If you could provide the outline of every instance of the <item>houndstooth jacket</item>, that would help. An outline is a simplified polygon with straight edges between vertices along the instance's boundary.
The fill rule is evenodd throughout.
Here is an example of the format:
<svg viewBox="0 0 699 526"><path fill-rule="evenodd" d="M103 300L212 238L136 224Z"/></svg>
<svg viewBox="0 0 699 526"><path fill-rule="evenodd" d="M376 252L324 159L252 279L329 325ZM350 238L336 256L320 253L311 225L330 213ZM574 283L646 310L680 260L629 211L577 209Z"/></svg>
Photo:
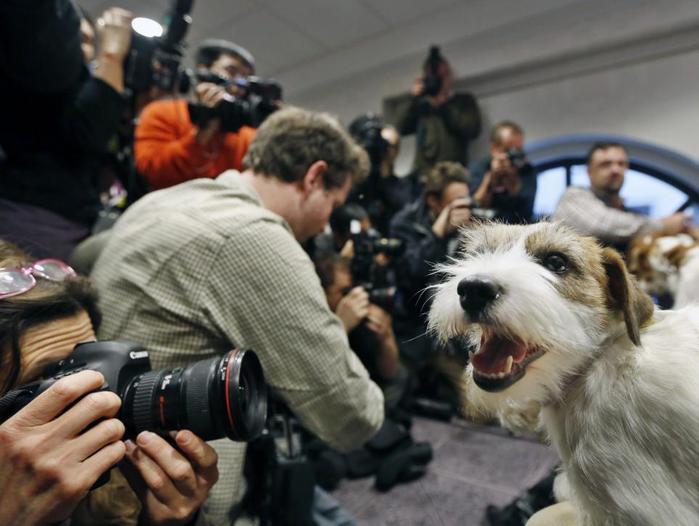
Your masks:
<svg viewBox="0 0 699 526"><path fill-rule="evenodd" d="M214 180L199 179L148 195L132 206L115 225L112 236L91 273L97 287L104 319L98 335L102 339L126 339L144 344L149 349L153 368L175 367L223 354L234 347L254 350L260 359L267 380L307 428L337 449L355 449L377 431L383 419L383 395L349 347L341 321L330 311L312 263L281 217L264 208L254 190L240 180L237 173L229 170ZM230 524L245 490L242 472L246 445L225 439L211 442L219 454L219 478L204 509L211 524Z"/></svg>

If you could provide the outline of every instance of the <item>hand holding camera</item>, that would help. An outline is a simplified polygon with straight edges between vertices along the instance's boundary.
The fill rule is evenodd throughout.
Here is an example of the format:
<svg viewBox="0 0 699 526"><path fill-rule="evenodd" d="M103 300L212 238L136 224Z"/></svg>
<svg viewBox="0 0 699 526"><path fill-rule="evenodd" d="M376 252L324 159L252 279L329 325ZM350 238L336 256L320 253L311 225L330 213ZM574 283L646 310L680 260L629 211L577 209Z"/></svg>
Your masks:
<svg viewBox="0 0 699 526"><path fill-rule="evenodd" d="M67 518L93 485L105 482L99 478L126 454L131 464L122 464L122 469L143 504L142 514L150 524L180 525L189 522L202 504L218 477L216 452L203 441L227 436L234 440L249 440L260 434L266 418L266 386L260 363L252 352L234 350L222 356L200 361L184 368L151 371L148 352L138 345L122 342L90 342L78 344L67 358L49 367L47 378L15 388L0 398L0 458L0 489L6 496L17 492L17 499L1 500L0 520L4 524L35 524ZM164 436L168 430L181 430L171 434L179 451L153 430ZM121 439L123 435L135 439L124 444ZM32 503L31 512L26 504L29 497Z"/></svg>
<svg viewBox="0 0 699 526"><path fill-rule="evenodd" d="M416 79L410 91L412 97L422 97L431 107L437 107L445 103L449 97L449 91L444 80L444 65L445 61L438 46L432 46L429 51L423 70L423 76Z"/></svg>
<svg viewBox="0 0 699 526"><path fill-rule="evenodd" d="M377 305L369 304L366 320L367 328L372 331L381 342L383 342L394 337L392 327L392 322L390 314Z"/></svg>
<svg viewBox="0 0 699 526"><path fill-rule="evenodd" d="M444 207L433 224L432 230L437 237L442 238L454 232L471 220L472 216L471 210L472 202L471 197L464 197L453 200L451 203Z"/></svg>
<svg viewBox="0 0 699 526"><path fill-rule="evenodd" d="M0 524L31 525L58 522L68 518L100 476L123 458L125 449L121 439L125 426L115 417L121 405L120 397L110 392L94 392L103 385L104 376L96 371L83 371L58 381L0 426L0 491L3 497L0 501ZM99 422L92 427L87 427L95 422Z"/></svg>
<svg viewBox="0 0 699 526"><path fill-rule="evenodd" d="M351 289L349 293L344 296L340 301L336 309L336 315L340 318L348 333L358 326L368 315L370 306L369 299L369 294L360 285Z"/></svg>
<svg viewBox="0 0 699 526"><path fill-rule="evenodd" d="M200 82L195 87L195 95L199 103L209 108L214 108L226 95L226 90L224 86L209 82ZM196 138L198 143L202 145L207 145L221 130L221 118L215 117L198 126Z"/></svg>
<svg viewBox="0 0 699 526"><path fill-rule="evenodd" d="M130 484L143 504L143 514L148 518L148 524L175 526L188 524L206 499L211 488L218 481L217 456L215 450L200 438L189 431L182 430L173 435L178 451L160 436L150 432L144 432L139 435L135 443L130 440L126 441L126 455L131 464L124 463L121 468Z"/></svg>

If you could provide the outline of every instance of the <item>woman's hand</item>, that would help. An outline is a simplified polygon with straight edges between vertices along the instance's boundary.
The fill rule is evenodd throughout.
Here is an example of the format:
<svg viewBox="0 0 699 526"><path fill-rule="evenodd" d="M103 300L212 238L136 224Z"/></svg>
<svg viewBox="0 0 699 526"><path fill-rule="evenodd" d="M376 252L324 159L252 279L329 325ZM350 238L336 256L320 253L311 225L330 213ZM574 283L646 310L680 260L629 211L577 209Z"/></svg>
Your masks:
<svg viewBox="0 0 699 526"><path fill-rule="evenodd" d="M213 448L190 431L181 430L174 436L178 450L164 439L152 432L141 432L135 442L126 441L126 455L130 463L123 463L122 470L143 504L141 519L145 524L176 526L185 525L191 521L207 497L210 489L218 479L217 455Z"/></svg>

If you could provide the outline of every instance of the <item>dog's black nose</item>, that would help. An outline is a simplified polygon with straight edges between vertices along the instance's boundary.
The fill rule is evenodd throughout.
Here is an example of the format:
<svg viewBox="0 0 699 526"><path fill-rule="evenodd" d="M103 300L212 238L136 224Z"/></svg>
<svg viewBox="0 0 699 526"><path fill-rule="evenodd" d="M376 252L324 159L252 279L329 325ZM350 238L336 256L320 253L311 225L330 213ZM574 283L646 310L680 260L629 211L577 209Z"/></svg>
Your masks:
<svg viewBox="0 0 699 526"><path fill-rule="evenodd" d="M464 310L468 313L471 318L476 318L486 307L500 296L502 289L499 285L489 278L477 276L471 276L460 281L457 287L457 292L460 298L460 304Z"/></svg>

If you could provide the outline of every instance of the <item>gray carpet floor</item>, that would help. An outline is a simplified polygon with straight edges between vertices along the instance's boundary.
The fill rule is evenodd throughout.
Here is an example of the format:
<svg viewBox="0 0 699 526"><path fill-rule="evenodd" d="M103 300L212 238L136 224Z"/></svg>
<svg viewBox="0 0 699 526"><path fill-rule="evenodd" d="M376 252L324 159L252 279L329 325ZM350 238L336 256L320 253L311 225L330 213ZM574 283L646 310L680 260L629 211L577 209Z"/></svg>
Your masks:
<svg viewBox="0 0 699 526"><path fill-rule="evenodd" d="M551 448L538 442L532 437L513 437L500 428L478 426L457 420L447 423L415 417L412 432L415 441L428 441L433 445L434 457L425 476L417 481L397 486L387 493L380 493L373 488L373 478L346 480L332 494L354 517L359 525L378 526L479 526L487 504L503 505L508 503L524 489L534 484L546 475L557 463L557 457Z"/></svg>

